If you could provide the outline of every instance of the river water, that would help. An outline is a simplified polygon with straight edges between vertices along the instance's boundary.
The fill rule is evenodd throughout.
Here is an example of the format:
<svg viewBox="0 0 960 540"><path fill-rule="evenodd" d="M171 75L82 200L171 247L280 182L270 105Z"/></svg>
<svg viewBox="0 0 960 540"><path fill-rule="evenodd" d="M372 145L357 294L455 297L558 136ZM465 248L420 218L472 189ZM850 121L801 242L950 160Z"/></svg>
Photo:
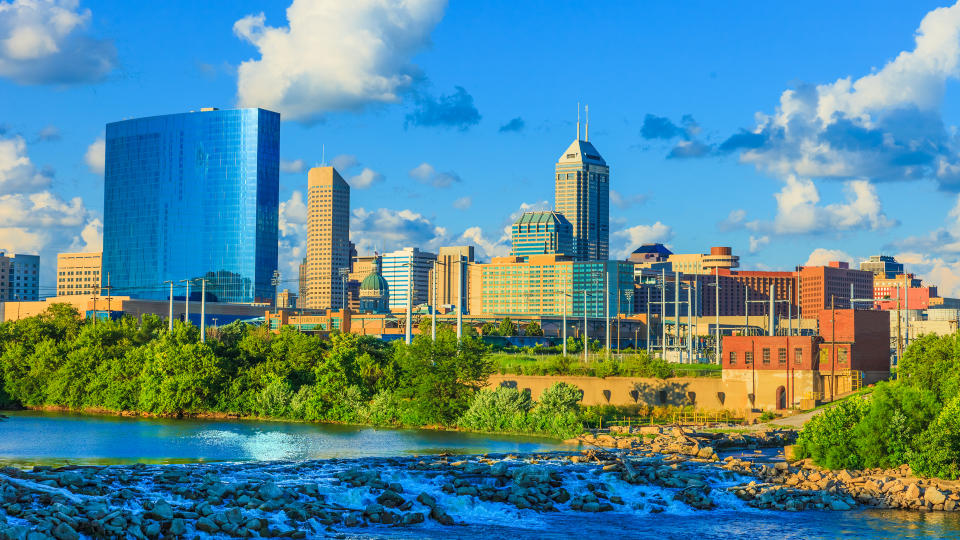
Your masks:
<svg viewBox="0 0 960 540"><path fill-rule="evenodd" d="M845 512L809 511L795 513L755 510L722 489L728 484L718 476L712 483L718 508L707 511L696 510L672 499L665 488L629 485L602 471L567 473L564 483L574 494L586 482L603 483L612 495L619 495L629 504L615 512L588 514L562 508L560 512L543 513L442 493L439 479L414 475L390 456L423 456L445 452L456 454L517 454L574 449L547 439L414 430L390 430L361 427L222 420L166 420L16 411L0 422L0 465L64 464L121 465L142 462L168 467L204 468L235 480L267 478L280 484L313 481L346 505L363 507L371 496L364 488L348 489L335 483L325 484L335 471L350 468L381 470L385 478L402 482L409 493L429 492L439 500L459 524L445 528L431 521L407 529L376 526L340 531L350 538L545 538L642 538L675 539L781 538L785 539L828 538L960 538L960 519L954 514L857 509ZM669 500L662 513L650 513L652 499Z"/></svg>

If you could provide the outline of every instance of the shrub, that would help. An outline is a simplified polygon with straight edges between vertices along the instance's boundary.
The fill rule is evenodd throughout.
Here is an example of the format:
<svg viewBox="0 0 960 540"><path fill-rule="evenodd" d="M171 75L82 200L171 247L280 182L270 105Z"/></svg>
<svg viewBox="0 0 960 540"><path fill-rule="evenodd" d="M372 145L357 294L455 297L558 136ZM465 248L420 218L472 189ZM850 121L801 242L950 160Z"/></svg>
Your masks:
<svg viewBox="0 0 960 540"><path fill-rule="evenodd" d="M864 398L855 397L840 402L815 416L806 424L797 441L797 454L799 458L812 457L815 462L829 468L862 468L862 458L857 451L857 446L853 428L864 418L870 404Z"/></svg>

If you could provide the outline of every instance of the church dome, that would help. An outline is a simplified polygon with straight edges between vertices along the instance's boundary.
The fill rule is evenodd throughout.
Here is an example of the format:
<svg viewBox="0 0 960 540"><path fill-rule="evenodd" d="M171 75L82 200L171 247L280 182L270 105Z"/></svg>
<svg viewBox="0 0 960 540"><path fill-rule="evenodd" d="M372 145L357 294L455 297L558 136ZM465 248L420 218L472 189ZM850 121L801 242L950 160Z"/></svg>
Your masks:
<svg viewBox="0 0 960 540"><path fill-rule="evenodd" d="M388 290L388 285L385 279L375 270L365 277L360 284L360 292L361 296L380 296L386 294Z"/></svg>

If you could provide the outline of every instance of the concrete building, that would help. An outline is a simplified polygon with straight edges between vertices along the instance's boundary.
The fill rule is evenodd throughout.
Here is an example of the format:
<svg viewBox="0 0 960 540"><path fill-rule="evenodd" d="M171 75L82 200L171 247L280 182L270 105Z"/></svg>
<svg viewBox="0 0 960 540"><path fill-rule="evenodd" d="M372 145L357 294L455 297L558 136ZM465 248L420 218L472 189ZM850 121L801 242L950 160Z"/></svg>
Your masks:
<svg viewBox="0 0 960 540"><path fill-rule="evenodd" d="M466 304L469 291L469 272L467 272L467 266L475 261L475 251L474 246L451 246L439 248L436 261L428 277L428 282L431 289L430 295L432 300L432 304L436 306L445 306L453 308L458 305L460 294L463 298L464 313L468 313ZM436 290L436 298L434 299L434 286Z"/></svg>
<svg viewBox="0 0 960 540"><path fill-rule="evenodd" d="M855 299L866 299L873 298L873 285L874 273L867 271L850 269L848 263L832 261L826 266L807 266L801 267L798 273L799 278L800 312L803 317L809 317L831 307L838 309L850 309L851 284L853 284L853 294ZM866 307L863 303L856 307Z"/></svg>
<svg viewBox="0 0 960 540"><path fill-rule="evenodd" d="M580 141L580 124L578 120L577 127L577 137L560 157L556 165L555 200L555 210L564 215L571 225L573 233L573 257L580 261L606 261L609 256L609 167L594 146L588 142L589 123L584 138Z"/></svg>
<svg viewBox="0 0 960 540"><path fill-rule="evenodd" d="M717 268L728 270L739 267L739 257L732 254L732 248L723 246L711 247L709 254L670 254L667 259L671 266L671 270L689 274L713 274Z"/></svg>
<svg viewBox="0 0 960 540"><path fill-rule="evenodd" d="M0 301L8 300L31 301L39 300L39 268L40 260L38 255L17 254L9 256L0 251Z"/></svg>
<svg viewBox="0 0 960 540"><path fill-rule="evenodd" d="M181 292L184 286L181 280L192 280L198 298L200 278L207 280L207 293L221 302L273 302L276 290L271 282L278 263L279 152L280 114L257 108L226 110L206 108L196 112L132 119L107 124L105 142L104 208L102 276L110 275L115 293L160 301L170 294L164 282L173 281Z"/></svg>
<svg viewBox="0 0 960 540"><path fill-rule="evenodd" d="M309 169L307 203L306 293L301 306L310 309L343 308L346 304L344 277L340 271L349 272L350 264L349 217L350 209L350 186L333 167L317 167Z"/></svg>
<svg viewBox="0 0 960 540"><path fill-rule="evenodd" d="M556 255L529 256L526 261L519 257L495 257L490 264L479 264L481 297L479 314L499 316L528 315L562 315L565 305L567 316L580 317L597 317L616 316L618 308L621 314L629 315L633 314L633 269L631 264L623 261L573 261L568 257Z"/></svg>
<svg viewBox="0 0 960 540"><path fill-rule="evenodd" d="M154 315L163 319L168 319L170 304L168 300L147 300L125 296L98 297L80 296L48 297L42 301L16 302L0 302L0 317L4 321L17 320L41 314L54 304L68 304L75 308L83 317L104 319L108 318L117 319L127 316L139 318L145 315ZM227 324L239 320L255 320L263 317L269 308L268 304L251 304L206 302L204 307L206 327L211 328ZM198 294L197 299L189 302L189 319L192 324L199 327L201 319L201 304ZM184 321L187 310L186 303L182 298L173 302L173 319Z"/></svg>
<svg viewBox="0 0 960 540"><path fill-rule="evenodd" d="M380 267L379 258L375 258L369 273L364 278L358 287L359 307L357 311L365 313L389 313L389 285L380 272Z"/></svg>
<svg viewBox="0 0 960 540"><path fill-rule="evenodd" d="M834 399L863 386L888 378L890 373L889 320L887 314L873 310L822 310L818 315L821 336L727 336L723 338L723 382L728 383L743 383L747 389L745 404L731 403L733 407L747 406L756 408L777 409L800 406L805 399L804 407L819 401Z"/></svg>
<svg viewBox="0 0 960 540"><path fill-rule="evenodd" d="M297 294L292 292L288 289L284 289L278 293L276 305L278 309L287 309L296 308L298 299Z"/></svg>
<svg viewBox="0 0 960 540"><path fill-rule="evenodd" d="M860 270L868 271L874 274L875 278L892 279L899 275L904 273L904 265L896 261L893 256L879 255L871 255L868 260L860 262Z"/></svg>
<svg viewBox="0 0 960 540"><path fill-rule="evenodd" d="M873 285L873 296L877 301L875 305L876 309L885 310L925 310L932 306L941 304L932 300L938 298L938 291L936 286L923 287L920 279L915 278L913 274L905 274L901 273L891 277L874 276Z"/></svg>
<svg viewBox="0 0 960 540"><path fill-rule="evenodd" d="M390 298L389 305L391 310L406 309L408 302L408 290L412 290L412 306L429 303L432 286L429 277L432 269L437 258L436 254L422 251L414 246L383 254L381 272L388 285Z"/></svg>
<svg viewBox="0 0 960 540"><path fill-rule="evenodd" d="M57 281L56 296L71 296L75 295L92 296L101 294L101 283L102 251L93 253L59 253L57 257Z"/></svg>
<svg viewBox="0 0 960 540"><path fill-rule="evenodd" d="M656 243L642 245L631 253L627 260L635 264L637 269L653 269L653 265L666 263L672 252L662 244ZM672 269L667 268L668 272Z"/></svg>
<svg viewBox="0 0 960 540"><path fill-rule="evenodd" d="M560 213L548 211L542 212L525 212L514 222L511 228L511 249L510 256L525 257L532 255L559 254L572 256L573 248L572 226L568 220Z"/></svg>

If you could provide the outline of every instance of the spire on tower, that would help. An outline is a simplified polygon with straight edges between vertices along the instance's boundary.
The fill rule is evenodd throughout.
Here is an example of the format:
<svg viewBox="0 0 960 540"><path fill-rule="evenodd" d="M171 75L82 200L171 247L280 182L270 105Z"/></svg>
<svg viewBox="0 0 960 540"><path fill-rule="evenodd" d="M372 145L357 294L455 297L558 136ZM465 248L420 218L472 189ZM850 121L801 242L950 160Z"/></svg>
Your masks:
<svg viewBox="0 0 960 540"><path fill-rule="evenodd" d="M574 140L579 140L581 131L580 130L580 102L578 101L577 122L577 132L576 139Z"/></svg>
<svg viewBox="0 0 960 540"><path fill-rule="evenodd" d="M588 142L589 140L589 112L588 105L585 105L586 126L585 127L585 138L584 140Z"/></svg>

